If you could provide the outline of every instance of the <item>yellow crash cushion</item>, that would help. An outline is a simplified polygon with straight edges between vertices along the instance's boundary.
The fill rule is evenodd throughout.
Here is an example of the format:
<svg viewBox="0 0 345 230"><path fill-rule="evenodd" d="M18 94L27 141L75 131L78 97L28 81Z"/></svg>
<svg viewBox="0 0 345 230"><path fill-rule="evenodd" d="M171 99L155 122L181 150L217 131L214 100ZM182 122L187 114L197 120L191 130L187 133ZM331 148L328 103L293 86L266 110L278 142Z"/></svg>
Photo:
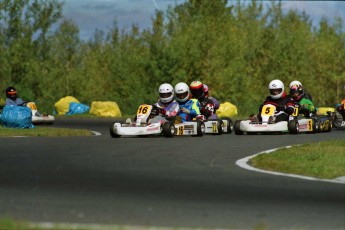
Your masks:
<svg viewBox="0 0 345 230"><path fill-rule="evenodd" d="M108 101L94 101L91 103L90 114L91 114L99 116L112 117L122 117L120 109L117 103L116 102Z"/></svg>
<svg viewBox="0 0 345 230"><path fill-rule="evenodd" d="M237 107L231 103L229 102L223 102L225 103L221 103L220 106L216 112L216 114L220 117L231 117L237 115Z"/></svg>
<svg viewBox="0 0 345 230"><path fill-rule="evenodd" d="M64 115L68 112L71 101L72 102L80 103L75 97L69 96L68 96L61 98L59 101L54 104L55 107L59 115Z"/></svg>
<svg viewBox="0 0 345 230"><path fill-rule="evenodd" d="M319 107L317 110L317 115L327 115L327 113L328 111L335 112L335 109L330 107Z"/></svg>

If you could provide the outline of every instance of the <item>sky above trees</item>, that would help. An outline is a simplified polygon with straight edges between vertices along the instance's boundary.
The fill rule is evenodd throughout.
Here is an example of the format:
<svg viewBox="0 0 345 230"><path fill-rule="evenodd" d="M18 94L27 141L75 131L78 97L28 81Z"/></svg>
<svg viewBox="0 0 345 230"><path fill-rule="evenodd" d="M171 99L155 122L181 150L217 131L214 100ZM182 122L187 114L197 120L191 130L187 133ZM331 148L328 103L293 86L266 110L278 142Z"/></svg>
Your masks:
<svg viewBox="0 0 345 230"><path fill-rule="evenodd" d="M151 27L151 19L154 15L156 10L161 10L165 12L169 5L173 6L184 3L187 0L96 0L64 0L65 3L63 12L65 17L73 21L79 26L80 32L80 37L83 39L87 39L92 37L96 29L106 31L113 28L115 18L119 28L129 28L134 24L138 25L142 29ZM345 23L345 1L283 1L283 10L296 9L299 11L305 11L311 18L313 22L313 26L317 26L322 17L328 18L331 23L335 16L340 16ZM264 4L270 4L270 1L264 1ZM230 4L232 1L228 0ZM250 1L245 2L250 3Z"/></svg>

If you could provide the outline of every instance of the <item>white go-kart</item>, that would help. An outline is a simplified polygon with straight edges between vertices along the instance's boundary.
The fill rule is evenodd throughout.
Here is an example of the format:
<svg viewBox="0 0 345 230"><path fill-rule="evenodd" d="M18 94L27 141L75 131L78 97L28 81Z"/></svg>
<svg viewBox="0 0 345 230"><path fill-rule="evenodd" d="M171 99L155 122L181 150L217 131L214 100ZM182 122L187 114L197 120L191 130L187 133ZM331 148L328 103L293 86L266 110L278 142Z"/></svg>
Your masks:
<svg viewBox="0 0 345 230"><path fill-rule="evenodd" d="M39 112L35 103L33 102L29 102L25 105L30 108L32 112L32 122L34 125L45 124L50 125L54 123L55 119L55 117L51 115L43 115Z"/></svg>
<svg viewBox="0 0 345 230"><path fill-rule="evenodd" d="M234 130L236 135L241 135L245 133L247 134L268 133L288 133L295 134L303 132L310 133L315 133L318 129L316 120L313 118L306 118L298 119L298 107L295 108L294 114L289 117L289 121L283 121L275 122L275 118L276 116L275 112L277 108L273 105L268 104L263 106L261 114L261 121L253 121L249 119L247 120L239 120L235 121L234 126Z"/></svg>
<svg viewBox="0 0 345 230"><path fill-rule="evenodd" d="M136 118L132 122L129 118L125 123L118 122L114 122L110 127L110 133L111 137L116 138L123 136L143 136L158 135L162 135L166 137L181 136L189 135L190 136L202 136L205 132L205 126L203 122L199 120L194 121L190 122L186 122L180 123L175 121L175 119L168 121L161 119L156 122L151 123L156 116L158 116L157 112L153 105L144 104L140 105L137 111Z"/></svg>

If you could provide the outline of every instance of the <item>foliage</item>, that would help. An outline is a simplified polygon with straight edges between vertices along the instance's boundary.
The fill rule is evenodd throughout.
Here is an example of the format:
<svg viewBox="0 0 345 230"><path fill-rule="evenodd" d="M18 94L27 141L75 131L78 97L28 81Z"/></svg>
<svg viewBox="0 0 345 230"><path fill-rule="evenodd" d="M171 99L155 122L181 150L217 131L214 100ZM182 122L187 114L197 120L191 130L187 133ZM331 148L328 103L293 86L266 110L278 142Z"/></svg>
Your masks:
<svg viewBox="0 0 345 230"><path fill-rule="evenodd" d="M97 100L109 100L118 102L123 114L133 114L140 103L154 103L158 97L157 89L160 84L168 82L174 85L181 81L189 83L194 80L200 80L209 85L211 94L222 102L229 101L238 106L239 114L248 114L256 112L260 104L268 94L267 85L273 79L281 79L287 87L289 82L296 79L300 80L313 98L316 105L325 106L333 106L345 97L343 87L345 83L345 38L341 18L336 18L335 23L331 25L325 17L321 20L318 28L312 27L311 21L305 12L299 14L295 9L283 14L281 1L264 2L254 1L249 2L220 0L209 1L197 0L190 0L164 12L158 10L152 20L152 27L142 30L134 25L128 30L119 30L115 20L113 29L107 32L96 30L93 38L88 41L79 40L79 28L74 22L63 19L62 10L63 4L56 0L49 1L39 0L8 0L0 2L0 73L1 85L4 90L9 85L14 85L24 99L35 100L39 107L50 114L54 105L60 98L68 95L73 96L83 103L88 104Z"/></svg>

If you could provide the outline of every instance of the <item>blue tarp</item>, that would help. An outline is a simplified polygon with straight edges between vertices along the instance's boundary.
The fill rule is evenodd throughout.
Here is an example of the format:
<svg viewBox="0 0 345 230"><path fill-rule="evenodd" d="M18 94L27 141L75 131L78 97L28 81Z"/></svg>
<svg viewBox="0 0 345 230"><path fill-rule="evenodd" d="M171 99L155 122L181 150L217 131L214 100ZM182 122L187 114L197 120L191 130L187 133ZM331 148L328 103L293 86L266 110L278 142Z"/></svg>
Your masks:
<svg viewBox="0 0 345 230"><path fill-rule="evenodd" d="M32 112L30 108L21 106L5 105L1 114L1 122L4 127L13 128L23 128L21 129L28 128L34 128L34 126L32 123Z"/></svg>
<svg viewBox="0 0 345 230"><path fill-rule="evenodd" d="M69 106L69 109L66 115L82 114L88 112L90 109L91 108L87 105L75 102L71 102Z"/></svg>

